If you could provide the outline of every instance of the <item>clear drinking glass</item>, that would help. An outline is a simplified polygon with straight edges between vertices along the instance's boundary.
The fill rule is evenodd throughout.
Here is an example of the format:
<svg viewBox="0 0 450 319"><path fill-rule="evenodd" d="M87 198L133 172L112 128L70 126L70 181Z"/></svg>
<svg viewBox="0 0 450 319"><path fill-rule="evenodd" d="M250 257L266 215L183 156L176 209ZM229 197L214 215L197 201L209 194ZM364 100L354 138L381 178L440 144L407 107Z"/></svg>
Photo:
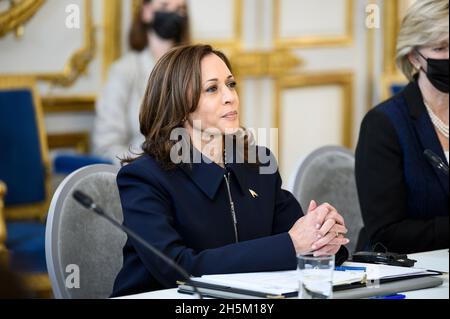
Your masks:
<svg viewBox="0 0 450 319"><path fill-rule="evenodd" d="M307 255L297 255L297 269L299 276L299 292L298 297L301 299L332 299L333 287L332 283L333 279L333 274L335 263L335 259L334 255L330 255L318 257L315 257L311 254Z"/></svg>

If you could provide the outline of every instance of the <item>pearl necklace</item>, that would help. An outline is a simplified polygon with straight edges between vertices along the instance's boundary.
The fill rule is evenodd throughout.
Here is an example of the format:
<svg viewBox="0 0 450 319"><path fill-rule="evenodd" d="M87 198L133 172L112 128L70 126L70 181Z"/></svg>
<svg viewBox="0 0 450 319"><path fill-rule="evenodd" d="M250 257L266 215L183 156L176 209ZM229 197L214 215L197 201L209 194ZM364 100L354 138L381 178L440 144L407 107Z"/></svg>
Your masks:
<svg viewBox="0 0 450 319"><path fill-rule="evenodd" d="M449 125L447 125L434 113L429 105L424 100L424 103L429 114L432 122L437 129L448 139L449 139Z"/></svg>

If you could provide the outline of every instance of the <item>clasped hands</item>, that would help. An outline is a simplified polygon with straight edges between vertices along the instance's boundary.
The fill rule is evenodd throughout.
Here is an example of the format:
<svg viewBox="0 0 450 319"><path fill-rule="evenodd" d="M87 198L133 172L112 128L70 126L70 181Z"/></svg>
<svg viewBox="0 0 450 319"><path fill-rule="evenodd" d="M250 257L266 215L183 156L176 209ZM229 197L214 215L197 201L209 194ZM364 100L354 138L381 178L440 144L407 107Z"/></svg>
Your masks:
<svg viewBox="0 0 450 319"><path fill-rule="evenodd" d="M349 243L348 239L343 236L348 232L343 218L334 207L327 203L318 206L315 201L311 201L307 212L303 217L299 218L288 232L293 242L297 254L307 254L311 253L315 256L333 255L337 253L341 246Z"/></svg>

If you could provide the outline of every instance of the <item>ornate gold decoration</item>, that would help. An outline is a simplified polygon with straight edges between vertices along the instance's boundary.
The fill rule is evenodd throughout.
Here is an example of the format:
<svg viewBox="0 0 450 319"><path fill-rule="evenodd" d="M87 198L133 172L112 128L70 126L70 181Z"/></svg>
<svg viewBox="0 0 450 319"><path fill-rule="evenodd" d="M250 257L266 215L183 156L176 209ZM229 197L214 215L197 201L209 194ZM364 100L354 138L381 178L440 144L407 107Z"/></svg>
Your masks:
<svg viewBox="0 0 450 319"><path fill-rule="evenodd" d="M243 6L243 0L233 0L234 11L233 18L234 18L233 25L233 38L229 40L227 39L223 40L221 39L217 40L193 39L193 43L207 43L211 45L215 48L224 49L239 50L242 36L242 28ZM140 7L142 0L132 0L132 9L131 11L134 17Z"/></svg>
<svg viewBox="0 0 450 319"><path fill-rule="evenodd" d="M16 36L20 37L23 33L23 25L37 12L40 7L44 4L45 0L22 0L20 1L16 0L14 1L12 0L10 9L6 11L0 13L0 37L4 36L11 31L15 32Z"/></svg>
<svg viewBox="0 0 450 319"><path fill-rule="evenodd" d="M134 20L133 19L137 13L141 6L142 0L132 0L132 4L131 2L132 8L132 19L130 20Z"/></svg>
<svg viewBox="0 0 450 319"><path fill-rule="evenodd" d="M52 299L53 295L51 283L50 279L47 273L20 273L20 276L23 278L25 286L27 289L35 294L35 298L40 299Z"/></svg>
<svg viewBox="0 0 450 319"><path fill-rule="evenodd" d="M90 138L89 132L78 132L74 133L68 133L48 134L47 138L49 147L50 150L55 149L68 148L73 149L79 153L84 154L88 154L90 150L89 144Z"/></svg>
<svg viewBox="0 0 450 319"><path fill-rule="evenodd" d="M396 53L396 48L397 36L399 32L400 28L399 11L399 1L384 1L383 11L384 11L383 17L385 17L384 22L383 28L384 34L384 73L391 74L398 72L395 61Z"/></svg>
<svg viewBox="0 0 450 319"><path fill-rule="evenodd" d="M104 36L103 55L102 78L105 79L110 66L116 59L120 57L121 53L121 33L122 17L121 12L122 0L103 0L103 26Z"/></svg>
<svg viewBox="0 0 450 319"><path fill-rule="evenodd" d="M80 75L84 73L95 54L96 49L95 34L95 30L92 19L92 0L84 0L84 12L85 22L84 33L85 41L84 46L73 54L65 66L63 71L60 73L52 73L36 74L37 80L48 81L54 85L66 87L73 85Z"/></svg>
<svg viewBox="0 0 450 319"><path fill-rule="evenodd" d="M279 128L283 125L280 122L282 107L281 95L283 90L295 88L319 86L327 86L332 85L341 86L343 90L342 98L343 114L343 120L342 145L348 148L352 148L352 126L354 108L353 95L353 73L349 72L333 72L329 73L310 73L298 75L289 75L281 78L276 83L275 98L276 100L274 114L275 114L273 127ZM279 137L280 145L278 146L279 154L283 154L281 150L283 146L281 141L284 139L280 135Z"/></svg>
<svg viewBox="0 0 450 319"><path fill-rule="evenodd" d="M231 55L231 59L234 71L238 76L242 75L247 76L280 76L286 74L292 69L304 63L302 61L288 50L280 49L273 51L264 51L242 52L236 52Z"/></svg>
<svg viewBox="0 0 450 319"><path fill-rule="evenodd" d="M242 30L243 8L243 0L233 0L234 11L233 18L234 18L233 25L233 35L232 39L228 40L210 40L194 39L194 42L201 43L205 42L209 44L215 48L224 49L230 49L235 51L240 49L242 36Z"/></svg>
<svg viewBox="0 0 450 319"><path fill-rule="evenodd" d="M366 77L367 81L366 89L367 87L366 102L366 109L368 110L373 107L374 99L374 93L375 83L374 85L375 77L375 53L374 55L375 50L374 45L375 47L375 33L374 28L369 28L365 30L367 33L366 38L367 68L367 73ZM369 0L369 4L376 4L376 0Z"/></svg>
<svg viewBox="0 0 450 319"><path fill-rule="evenodd" d="M65 96L63 97L43 97L42 102L44 113L64 113L71 112L69 113L78 112L95 112L95 104L96 100L95 96Z"/></svg>
<svg viewBox="0 0 450 319"><path fill-rule="evenodd" d="M274 37L273 42L277 48L290 48L336 46L350 46L353 42L353 20L354 0L346 0L345 34L338 36L314 36L289 39L280 38L280 22L282 17L280 15L280 0L274 0L273 4L274 20Z"/></svg>

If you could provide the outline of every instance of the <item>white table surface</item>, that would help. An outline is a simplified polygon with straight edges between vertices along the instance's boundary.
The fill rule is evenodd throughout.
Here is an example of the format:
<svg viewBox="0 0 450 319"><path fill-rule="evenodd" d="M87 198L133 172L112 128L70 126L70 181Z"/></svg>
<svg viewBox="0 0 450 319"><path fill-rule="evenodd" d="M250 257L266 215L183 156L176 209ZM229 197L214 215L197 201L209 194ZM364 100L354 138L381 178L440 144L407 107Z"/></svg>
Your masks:
<svg viewBox="0 0 450 319"><path fill-rule="evenodd" d="M404 293L407 299L449 299L449 249L444 249L446 250L441 250L408 255L408 258L418 260L414 266L417 268L425 268L425 269L441 271L447 273L442 276L444 280L443 285L433 288L417 290Z"/></svg>
<svg viewBox="0 0 450 319"><path fill-rule="evenodd" d="M415 267L441 271L447 273L442 276L444 280L443 285L433 288L417 290L404 293L407 299L449 299L449 278L448 274L449 270L449 249L413 254L408 255L408 258L417 260ZM116 299L195 299L198 297L191 295L178 293L176 288L171 289L161 290L122 297Z"/></svg>

